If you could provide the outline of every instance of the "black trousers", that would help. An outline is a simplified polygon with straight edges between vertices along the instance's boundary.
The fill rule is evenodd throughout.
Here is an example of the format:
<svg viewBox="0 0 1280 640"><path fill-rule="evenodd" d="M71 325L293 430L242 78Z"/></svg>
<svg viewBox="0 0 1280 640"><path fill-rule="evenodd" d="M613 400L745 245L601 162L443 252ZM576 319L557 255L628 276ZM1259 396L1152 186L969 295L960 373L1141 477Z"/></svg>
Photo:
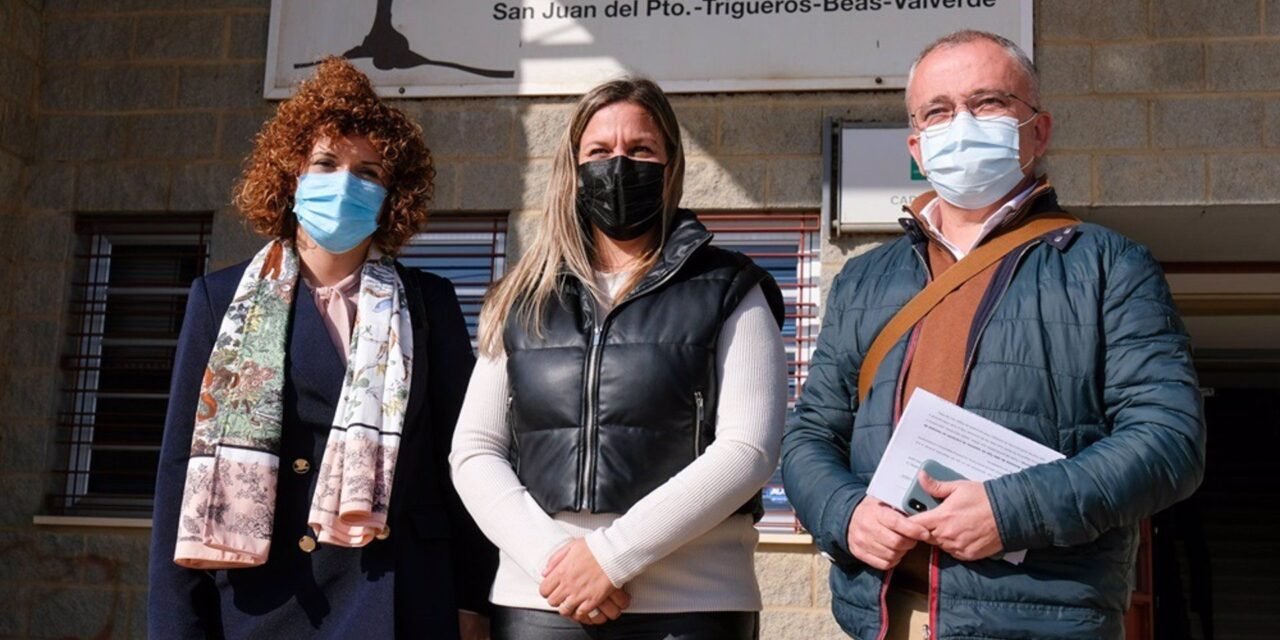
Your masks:
<svg viewBox="0 0 1280 640"><path fill-rule="evenodd" d="M619 619L599 625L581 625L554 612L496 606L491 617L491 640L759 640L759 612L699 612L664 614L624 613Z"/></svg>

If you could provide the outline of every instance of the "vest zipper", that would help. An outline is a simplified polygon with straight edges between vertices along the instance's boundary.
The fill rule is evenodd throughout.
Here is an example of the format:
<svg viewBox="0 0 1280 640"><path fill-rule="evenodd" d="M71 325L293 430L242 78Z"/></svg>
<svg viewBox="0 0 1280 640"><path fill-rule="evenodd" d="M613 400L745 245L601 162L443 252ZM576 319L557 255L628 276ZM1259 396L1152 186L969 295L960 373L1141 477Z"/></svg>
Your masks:
<svg viewBox="0 0 1280 640"><path fill-rule="evenodd" d="M581 443L582 459L579 491L578 510L594 511L594 493L592 489L592 482L595 472L597 454L595 442L598 431L597 416L598 394L598 373L604 333L611 318L624 306L633 300L659 288L677 274L692 255L704 245L709 243L711 239L709 235L699 241L662 277L641 289L633 290L626 298L619 302L595 324L588 352L587 374L585 394L586 398L586 422Z"/></svg>
<svg viewBox="0 0 1280 640"><path fill-rule="evenodd" d="M582 476L580 480L581 490L580 510L592 510L594 503L591 479L594 475L596 460L595 434L598 430L597 417L598 392L597 380L603 332L603 324L598 324L594 327L588 355L587 386L587 403L586 428L583 432L582 449L583 453ZM608 322L606 317L602 322Z"/></svg>
<svg viewBox="0 0 1280 640"><path fill-rule="evenodd" d="M701 450L701 439L704 415L704 400L702 390L695 390L694 396L696 411L696 419L694 425L694 459L700 456Z"/></svg>

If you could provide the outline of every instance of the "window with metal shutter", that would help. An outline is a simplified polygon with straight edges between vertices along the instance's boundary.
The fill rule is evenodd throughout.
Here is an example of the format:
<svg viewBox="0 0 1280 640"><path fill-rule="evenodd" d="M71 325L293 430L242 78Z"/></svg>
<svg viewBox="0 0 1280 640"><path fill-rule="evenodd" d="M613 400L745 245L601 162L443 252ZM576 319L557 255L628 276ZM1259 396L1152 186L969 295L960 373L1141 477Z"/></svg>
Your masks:
<svg viewBox="0 0 1280 640"><path fill-rule="evenodd" d="M794 404L804 383L820 326L820 253L821 231L818 213L700 213L699 218L715 236L713 244L744 253L772 274L781 288L786 305L786 317L782 332L788 356L788 404ZM796 533L802 529L786 496L779 469L761 492L767 513L758 526L765 533Z"/></svg>
<svg viewBox="0 0 1280 640"><path fill-rule="evenodd" d="M155 476L168 399L170 375L191 282L207 270L211 216L82 216L76 220L77 248L67 333L67 350L60 364L64 375L63 403L57 420L58 442L67 452L62 491L51 496L49 509L57 514L150 517Z"/></svg>
<svg viewBox="0 0 1280 640"><path fill-rule="evenodd" d="M474 346L480 309L486 289L504 273L506 248L507 218L506 214L485 214L481 215L432 215L425 231L414 236L400 254L399 259L405 266L425 270L450 280L454 285Z"/></svg>

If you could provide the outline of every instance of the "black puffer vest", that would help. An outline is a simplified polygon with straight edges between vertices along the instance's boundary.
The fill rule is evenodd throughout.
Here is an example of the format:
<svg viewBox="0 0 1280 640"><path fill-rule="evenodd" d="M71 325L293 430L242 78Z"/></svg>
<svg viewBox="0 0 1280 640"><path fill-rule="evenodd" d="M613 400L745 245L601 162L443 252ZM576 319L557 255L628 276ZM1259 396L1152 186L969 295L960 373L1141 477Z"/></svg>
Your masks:
<svg viewBox="0 0 1280 640"><path fill-rule="evenodd" d="M595 302L574 277L565 279L562 296L546 305L541 338L526 332L513 313L504 331L510 389L508 420L513 432L513 460L519 477L545 512L625 513L631 506L683 469L705 450L714 437L718 391L715 348L723 322L752 288L760 285L781 327L784 300L772 276L741 254L709 246L711 235L688 210L679 211L659 261L640 283L604 317L598 317ZM761 515L759 495L738 511Z"/></svg>

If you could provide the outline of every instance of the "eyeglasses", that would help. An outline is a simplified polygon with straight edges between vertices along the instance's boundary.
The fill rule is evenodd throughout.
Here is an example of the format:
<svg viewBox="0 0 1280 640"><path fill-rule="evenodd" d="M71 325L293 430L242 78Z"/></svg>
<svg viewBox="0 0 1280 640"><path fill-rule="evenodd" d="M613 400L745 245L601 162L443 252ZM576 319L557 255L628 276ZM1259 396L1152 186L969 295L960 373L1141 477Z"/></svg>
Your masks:
<svg viewBox="0 0 1280 640"><path fill-rule="evenodd" d="M1033 116L1039 114L1040 110L1025 100L1011 93L996 91L983 91L971 95L963 99L963 107L959 108L952 102L945 100L939 100L925 104L918 109L910 113L911 120L919 129L944 129L951 124L956 114L961 110L966 110L977 120L991 120L1002 117L1016 117L1015 109L1016 103L1022 103L1032 111Z"/></svg>

